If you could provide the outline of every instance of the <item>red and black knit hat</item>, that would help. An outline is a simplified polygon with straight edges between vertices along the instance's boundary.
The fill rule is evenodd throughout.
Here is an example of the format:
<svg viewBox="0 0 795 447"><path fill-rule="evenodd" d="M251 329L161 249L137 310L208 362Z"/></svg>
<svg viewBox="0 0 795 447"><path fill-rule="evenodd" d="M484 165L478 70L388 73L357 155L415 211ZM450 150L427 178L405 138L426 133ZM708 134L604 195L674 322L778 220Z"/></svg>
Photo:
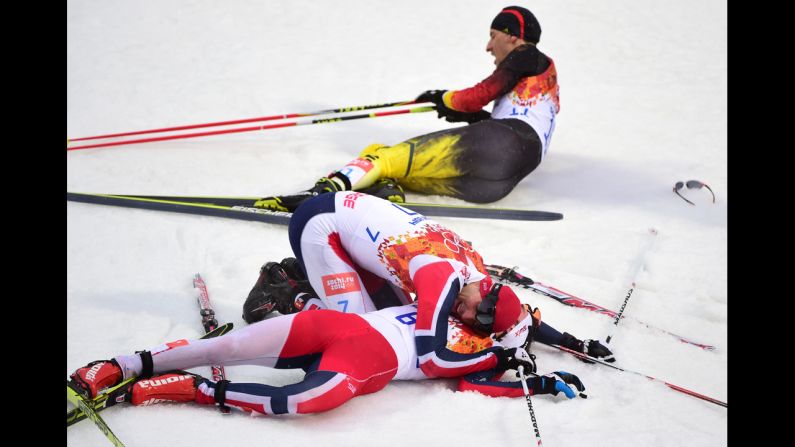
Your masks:
<svg viewBox="0 0 795 447"><path fill-rule="evenodd" d="M517 322L522 310L522 306L516 294L509 286L497 283L493 285L491 280L488 276L480 283L480 292L483 299L476 309L476 315L474 324L474 328L484 333L498 333L506 331Z"/></svg>
<svg viewBox="0 0 795 447"><path fill-rule="evenodd" d="M528 10L522 7L516 6L510 6L503 9L494 19L491 24L491 28L517 37L531 43L537 44L540 40L541 30L540 24L532 13Z"/></svg>

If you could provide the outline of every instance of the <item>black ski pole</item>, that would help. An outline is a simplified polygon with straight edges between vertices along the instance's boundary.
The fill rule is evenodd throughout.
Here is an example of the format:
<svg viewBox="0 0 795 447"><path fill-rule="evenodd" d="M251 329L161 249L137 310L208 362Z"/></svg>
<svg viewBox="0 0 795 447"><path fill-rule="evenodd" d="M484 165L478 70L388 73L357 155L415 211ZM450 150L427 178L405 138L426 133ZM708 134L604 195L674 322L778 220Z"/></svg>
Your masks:
<svg viewBox="0 0 795 447"><path fill-rule="evenodd" d="M613 331L619 322L631 296L635 289L638 275L643 268L645 255L652 247L658 233L655 228L650 228L649 233L651 237L641 252L636 266L631 278L630 286L623 303L618 313L615 318ZM605 344L609 344L613 336L611 332L605 339Z"/></svg>

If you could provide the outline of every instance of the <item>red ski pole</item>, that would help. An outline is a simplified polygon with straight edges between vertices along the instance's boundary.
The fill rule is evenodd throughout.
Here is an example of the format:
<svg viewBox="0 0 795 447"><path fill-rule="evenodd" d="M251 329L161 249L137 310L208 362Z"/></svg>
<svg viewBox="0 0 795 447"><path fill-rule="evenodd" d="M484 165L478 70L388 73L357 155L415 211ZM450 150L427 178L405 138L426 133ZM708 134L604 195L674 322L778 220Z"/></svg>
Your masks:
<svg viewBox="0 0 795 447"><path fill-rule="evenodd" d="M307 120L299 120L288 122L268 125L256 126L200 132L163 136L119 141L107 143L100 143L69 147L66 148L67 151L74 150L116 146L170 140L192 138L206 136L254 131L285 127L336 122L343 121L367 118L371 118L410 113L420 113L435 110L435 106L424 106L410 109L405 109L394 111L373 112L364 114L335 117L322 118Z"/></svg>
<svg viewBox="0 0 795 447"><path fill-rule="evenodd" d="M610 367L617 370L642 376L653 381L661 382L673 390L698 398L711 403L727 408L727 403L691 390L678 386L657 378L638 372L626 369L604 362L599 359L589 356L585 354L560 345L550 344L551 347L567 352L576 356L579 358Z"/></svg>
<svg viewBox="0 0 795 447"><path fill-rule="evenodd" d="M85 137L68 139L72 142L79 141L113 138L156 133L170 132L184 130L242 124L248 123L313 116L349 112L414 104L416 101L406 101L359 106L345 107L338 108L306 113L294 113L261 117L205 123L136 131Z"/></svg>

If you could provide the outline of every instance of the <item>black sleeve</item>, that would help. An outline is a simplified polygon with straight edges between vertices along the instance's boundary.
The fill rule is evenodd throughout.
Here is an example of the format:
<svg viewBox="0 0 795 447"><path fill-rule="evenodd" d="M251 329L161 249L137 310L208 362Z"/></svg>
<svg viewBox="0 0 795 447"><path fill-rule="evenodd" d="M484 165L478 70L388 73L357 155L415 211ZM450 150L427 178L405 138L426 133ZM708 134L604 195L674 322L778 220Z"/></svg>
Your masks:
<svg viewBox="0 0 795 447"><path fill-rule="evenodd" d="M555 344L559 345L563 345L564 341L564 337L561 333L551 326L542 321L535 335L534 340L544 344L550 345Z"/></svg>

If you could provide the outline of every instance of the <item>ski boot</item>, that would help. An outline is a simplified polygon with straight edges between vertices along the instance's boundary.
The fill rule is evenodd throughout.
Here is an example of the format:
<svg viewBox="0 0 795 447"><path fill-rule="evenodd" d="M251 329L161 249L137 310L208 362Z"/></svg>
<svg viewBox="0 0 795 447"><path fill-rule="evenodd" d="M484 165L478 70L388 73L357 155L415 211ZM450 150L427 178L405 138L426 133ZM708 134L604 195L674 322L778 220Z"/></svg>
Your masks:
<svg viewBox="0 0 795 447"><path fill-rule="evenodd" d="M290 212L294 212L298 207L302 203L308 199L323 193L334 192L350 189L349 181L341 174L333 173L328 177L324 177L318 180L315 185L311 188L293 195L276 196L263 198L254 203L254 207L268 209L275 211Z"/></svg>
<svg viewBox="0 0 795 447"><path fill-rule="evenodd" d="M137 406L142 405L144 406L164 402L192 402L196 400L197 389L199 384L206 379L199 375L179 370L177 371L172 371L147 379L136 381L131 387L129 394L127 398L132 404Z"/></svg>
<svg viewBox="0 0 795 447"><path fill-rule="evenodd" d="M87 365L76 370L70 377L70 383L78 389L82 390L84 394L93 399L105 389L116 386L123 381L123 373L121 368L115 360L101 360L92 362Z"/></svg>

